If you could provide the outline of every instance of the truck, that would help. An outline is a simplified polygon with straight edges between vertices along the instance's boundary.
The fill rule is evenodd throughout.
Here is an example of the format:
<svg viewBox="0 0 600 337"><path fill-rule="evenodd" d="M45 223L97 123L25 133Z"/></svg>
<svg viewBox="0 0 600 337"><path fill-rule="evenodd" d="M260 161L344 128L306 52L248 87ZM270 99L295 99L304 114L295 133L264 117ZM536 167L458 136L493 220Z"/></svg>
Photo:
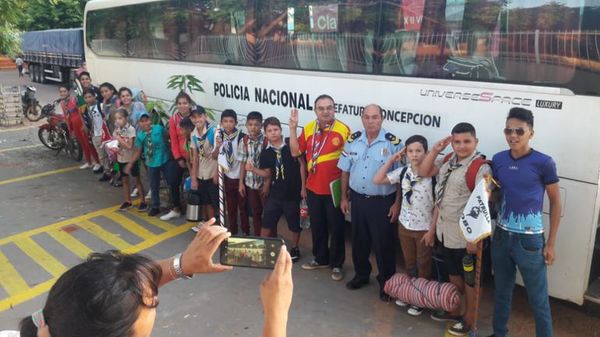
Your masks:
<svg viewBox="0 0 600 337"><path fill-rule="evenodd" d="M54 29L38 31L32 31L23 33L21 37L21 47L24 61L28 64L29 76L33 82L44 83L51 81L63 83L72 81L74 76L74 70L83 66L85 62L83 34L83 28L70 28L68 29Z"/></svg>

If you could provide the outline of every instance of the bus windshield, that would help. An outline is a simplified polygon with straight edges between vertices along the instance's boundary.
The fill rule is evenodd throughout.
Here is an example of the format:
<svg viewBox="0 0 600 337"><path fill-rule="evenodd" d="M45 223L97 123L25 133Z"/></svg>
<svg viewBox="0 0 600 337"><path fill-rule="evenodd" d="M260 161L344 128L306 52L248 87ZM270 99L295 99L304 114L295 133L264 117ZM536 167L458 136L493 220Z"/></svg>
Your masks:
<svg viewBox="0 0 600 337"><path fill-rule="evenodd" d="M248 0L244 1L170 0L87 11L86 36L88 47L99 56L173 60L177 61L350 73L466 80L524 84L567 88L577 94L600 95L600 2L593 0L488 0L484 1L444 0L349 1L282 1Z"/></svg>

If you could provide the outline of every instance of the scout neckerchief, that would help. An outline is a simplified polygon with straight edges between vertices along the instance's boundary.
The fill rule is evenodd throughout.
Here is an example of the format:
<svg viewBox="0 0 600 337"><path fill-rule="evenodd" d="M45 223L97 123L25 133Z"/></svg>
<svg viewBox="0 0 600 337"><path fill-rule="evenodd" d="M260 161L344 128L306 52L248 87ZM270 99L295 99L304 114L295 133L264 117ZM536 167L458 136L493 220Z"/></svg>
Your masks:
<svg viewBox="0 0 600 337"><path fill-rule="evenodd" d="M311 160L312 164L310 170L314 175L316 172L317 161L322 151L326 144L332 129L333 129L336 121L334 120L332 124L328 128L326 124L324 127L328 129L324 139L323 140L321 135L322 131L318 126L319 122L318 121L315 123L315 127L313 133L313 144L311 154L312 152ZM317 141L317 135L319 139Z"/></svg>
<svg viewBox="0 0 600 337"><path fill-rule="evenodd" d="M439 182L436 191L436 196L435 205L438 206L443 198L447 181L451 173L455 170L462 166L462 164L458 163L458 158L455 153L449 161L448 160L449 167L442 178ZM477 152L470 158L475 158L481 154Z"/></svg>
<svg viewBox="0 0 600 337"><path fill-rule="evenodd" d="M204 157L205 152L204 151L204 146L206 142L209 132L210 127L209 123L206 123L205 127L206 131L204 134L199 137L197 137L197 141L195 141L196 145L197 148L200 155L200 156Z"/></svg>
<svg viewBox="0 0 600 337"><path fill-rule="evenodd" d="M411 199L413 193L413 189L416 184L422 180L422 178L415 174L411 172L411 173L407 172L404 177L405 178L403 179L408 181L408 183L405 189L404 182L401 182L402 185L403 183L402 190L407 190L406 191L405 195L405 199L409 205L412 204Z"/></svg>
<svg viewBox="0 0 600 337"><path fill-rule="evenodd" d="M151 126L150 130L146 131L146 155L149 162L152 158L153 154L153 146L151 134L152 134L152 128Z"/></svg>
<svg viewBox="0 0 600 337"><path fill-rule="evenodd" d="M122 137L125 137L126 135L126 133L130 126L129 122L127 122L124 127L120 128L117 130L117 134Z"/></svg>
<svg viewBox="0 0 600 337"><path fill-rule="evenodd" d="M223 138L223 147L222 152L225 154L227 163L229 168L232 168L234 163L233 144L234 141L239 134L239 131L236 127L233 132L229 135L224 132L222 132Z"/></svg>
<svg viewBox="0 0 600 337"><path fill-rule="evenodd" d="M257 136L256 140L254 140L248 136L248 144L252 149L252 160L255 165L259 162L260 155L259 151L264 142L264 136L262 133ZM249 153L248 149L247 150Z"/></svg>
<svg viewBox="0 0 600 337"><path fill-rule="evenodd" d="M283 164L282 155L282 150L285 145L285 141L279 148L274 148L276 147L272 146L271 147L275 153L276 157L275 170L276 174L275 176L275 180L285 180L285 172Z"/></svg>

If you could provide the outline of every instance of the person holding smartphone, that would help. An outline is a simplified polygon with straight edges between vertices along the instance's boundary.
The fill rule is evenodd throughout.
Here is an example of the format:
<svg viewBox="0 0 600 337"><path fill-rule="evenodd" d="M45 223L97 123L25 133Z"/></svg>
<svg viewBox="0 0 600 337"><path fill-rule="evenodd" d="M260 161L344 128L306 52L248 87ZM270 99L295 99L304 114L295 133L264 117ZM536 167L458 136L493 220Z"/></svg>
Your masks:
<svg viewBox="0 0 600 337"><path fill-rule="evenodd" d="M141 255L134 254L130 255L114 251L91 254L86 261L70 269L60 277L50 291L43 309L21 320L20 325L20 337L41 337L112 336L122 336L141 337L150 336L154 325L158 303L158 289L173 280L189 278L195 274L215 273L231 270L232 267L212 263L212 257L223 241L232 235L223 226L212 226L215 222L214 217L202 227L184 252L168 259L153 261ZM286 248L282 245L274 270L265 277L260 287L260 294L265 317L262 337L286 337L288 313L293 293L293 283L291 274L292 262Z"/></svg>

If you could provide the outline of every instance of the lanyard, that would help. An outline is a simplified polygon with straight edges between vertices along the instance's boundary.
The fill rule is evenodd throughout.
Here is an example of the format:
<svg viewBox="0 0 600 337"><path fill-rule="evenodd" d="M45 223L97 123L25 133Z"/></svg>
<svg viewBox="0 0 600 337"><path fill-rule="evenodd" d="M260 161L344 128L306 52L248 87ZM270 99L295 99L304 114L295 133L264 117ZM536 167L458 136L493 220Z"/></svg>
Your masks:
<svg viewBox="0 0 600 337"><path fill-rule="evenodd" d="M315 127L313 133L312 152L312 156L311 158L312 164L310 168L313 174L316 172L317 161L323 149L326 144L332 129L334 128L336 121L334 120L333 124L329 127L326 134L324 139L317 141L316 137L321 135L322 131L318 127L318 120L315 124Z"/></svg>

